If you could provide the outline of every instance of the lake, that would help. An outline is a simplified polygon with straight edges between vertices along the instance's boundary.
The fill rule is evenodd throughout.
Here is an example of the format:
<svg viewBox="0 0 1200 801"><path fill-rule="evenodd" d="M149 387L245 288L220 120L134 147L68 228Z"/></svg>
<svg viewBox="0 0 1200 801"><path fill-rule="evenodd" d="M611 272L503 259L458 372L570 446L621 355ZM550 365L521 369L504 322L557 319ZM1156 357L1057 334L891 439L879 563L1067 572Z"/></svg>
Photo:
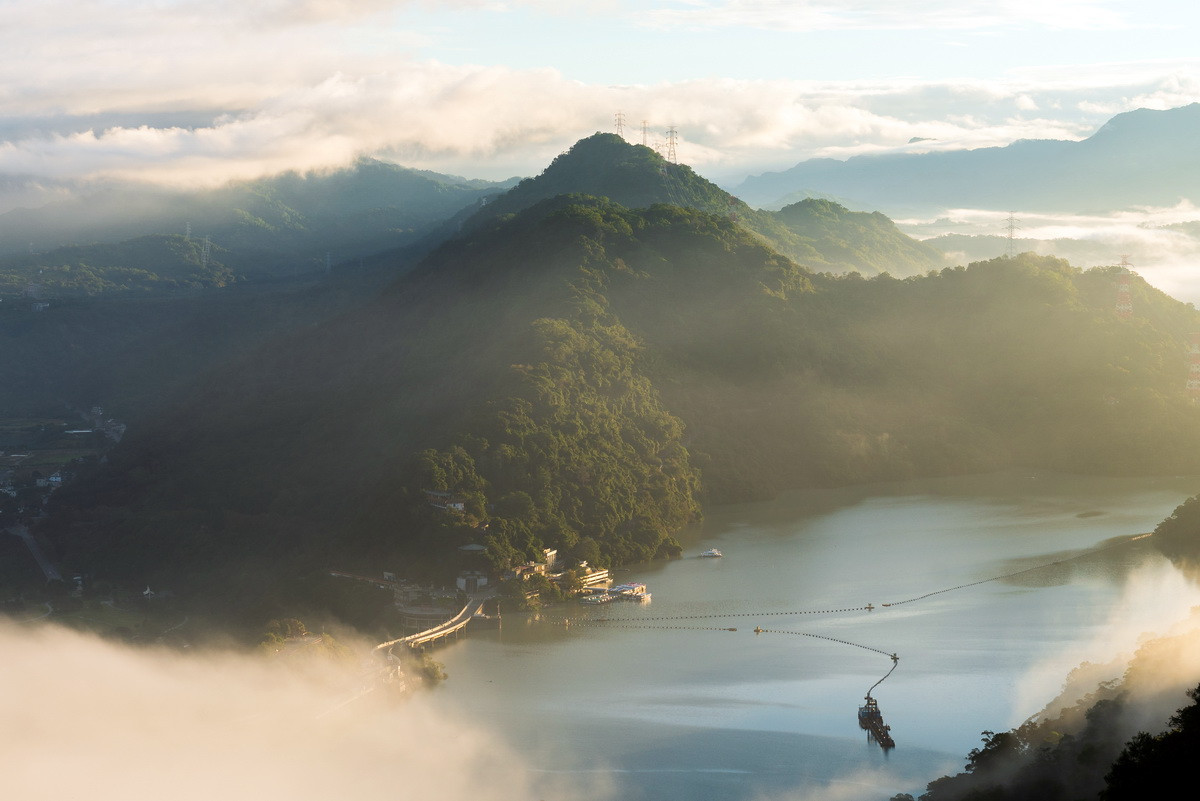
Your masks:
<svg viewBox="0 0 1200 801"><path fill-rule="evenodd" d="M1200 603L1200 593L1142 538L1200 485L1198 478L1110 479L1025 472L790 493L772 501L716 508L684 539L684 558L623 569L616 579L645 581L654 595L649 604L618 603L598 608L568 604L533 615L505 614L500 630L479 629L433 652L450 678L422 703L488 728L545 778L548 799L572 784L581 798L740 800L778 798L886 799L898 792L919 793L931 778L961 769L966 752L979 744L980 732L1016 726L1057 694L1068 671L1083 661L1102 662L1130 649L1144 631L1163 629ZM898 747L886 754L857 727L856 712L869 688L892 669L892 652L899 657L896 670L873 691ZM726 554L718 560L697 557L712 546Z"/></svg>

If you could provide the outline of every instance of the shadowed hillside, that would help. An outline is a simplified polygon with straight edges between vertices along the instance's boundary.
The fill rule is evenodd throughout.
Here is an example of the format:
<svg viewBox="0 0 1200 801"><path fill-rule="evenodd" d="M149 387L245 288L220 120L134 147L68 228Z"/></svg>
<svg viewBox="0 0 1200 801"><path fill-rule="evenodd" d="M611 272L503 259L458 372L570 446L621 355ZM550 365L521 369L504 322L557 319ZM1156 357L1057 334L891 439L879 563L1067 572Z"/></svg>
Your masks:
<svg viewBox="0 0 1200 801"><path fill-rule="evenodd" d="M1133 320L1121 320L1114 311L1115 275L1110 271L1079 272L1062 261L1026 255L908 279L813 276L726 217L661 204L637 211L597 199L567 196L549 200L448 243L378 297L329 322L299 329L208 373L180 405L161 409L128 434L96 477L62 492L52 534L67 560L119 575L202 585L205 575L274 575L341 565L405 564L413 574L437 575L454 566L453 545L483 540L497 568L552 548L605 565L671 553L673 533L697 514L699 501L764 497L786 488L1026 466L1108 473L1196 472L1200 465L1200 415L1184 393L1186 335L1200 324L1196 312L1135 280ZM426 489L458 496L464 511L452 514L428 506ZM264 585L257 579L236 591L262 597Z"/></svg>

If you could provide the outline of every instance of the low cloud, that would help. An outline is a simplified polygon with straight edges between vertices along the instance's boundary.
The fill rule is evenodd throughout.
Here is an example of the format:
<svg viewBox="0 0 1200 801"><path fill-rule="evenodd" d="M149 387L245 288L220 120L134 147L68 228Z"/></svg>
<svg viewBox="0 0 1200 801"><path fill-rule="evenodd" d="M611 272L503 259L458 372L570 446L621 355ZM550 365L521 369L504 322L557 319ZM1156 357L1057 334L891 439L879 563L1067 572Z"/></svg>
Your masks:
<svg viewBox="0 0 1200 801"><path fill-rule="evenodd" d="M0 693L0 714L5 722L0 749L0 796L25 801L81 796L103 801L143 798L208 801L214 798L286 798L294 800L428 798L449 801L508 801L515 798L605 798L605 788L587 785L575 792L527 770L520 759L479 726L437 715L417 697L405 700L371 689L369 663L324 661L299 667L258 656L226 652L184 655L150 649L135 650L55 627L22 628L0 623L0 647L5 655L5 680Z"/></svg>
<svg viewBox="0 0 1200 801"><path fill-rule="evenodd" d="M1105 620L1097 621L1092 639L1067 652L1050 653L1033 667L1017 688L1015 706L1018 711L1038 708L1057 692L1064 678L1076 665L1085 664L1093 668L1079 673L1088 680L1077 687L1077 696L1061 699L1067 706L1095 688L1095 681L1119 678L1129 669L1127 686L1133 707L1142 706L1145 720L1137 725L1163 725L1167 716L1187 701L1182 692L1194 686L1200 673L1200 637L1196 636L1200 622L1196 609L1200 604L1200 588L1164 559L1144 566L1130 574L1120 599ZM1143 647L1158 637L1170 638L1150 648Z"/></svg>
<svg viewBox="0 0 1200 801"><path fill-rule="evenodd" d="M1200 283L1196 279L1196 266L1200 261L1200 207L1188 200L1169 207L1138 207L1100 214L1058 214L1016 210L1012 212L1018 226L1016 247L1018 251L1033 250L1041 254L1058 256L1081 268L1116 265L1127 255L1134 271L1152 285L1179 300L1200 305ZM944 234L1001 237L1004 233L1010 212L978 209L951 209L934 219L896 219L898 227L917 238L928 238Z"/></svg>
<svg viewBox="0 0 1200 801"><path fill-rule="evenodd" d="M343 165L362 154L382 155L411 166L492 178L534 173L577 139L596 130L611 130L614 110L626 111L628 139L641 142L641 119L649 120L648 144L662 143L669 125L680 130L679 160L718 175L788 166L809 157L843 158L862 153L1004 145L1018 138L1080 138L1105 119L1097 114L1093 126L1041 111L1030 117L1028 107L1051 108L1070 93L1059 90L1050 98L1025 85L702 80L646 86L609 87L579 84L552 70L520 70L410 62L386 71L362 73L338 72L315 81L283 87L249 104L194 125L83 127L71 118L40 117L38 125L9 125L15 134L0 144L0 173L34 175L56 180L122 179L209 186L237 178L251 178L291 169L310 170Z"/></svg>
<svg viewBox="0 0 1200 801"><path fill-rule="evenodd" d="M630 141L641 142L640 120L649 120L648 144L661 142L672 124L680 131L679 159L714 177L736 182L753 172L782 169L810 157L844 158L862 153L1004 145L1018 138L1083 138L1114 113L1142 106L1162 108L1200 100L1198 60L1028 69L994 79L923 81L906 78L848 81L703 79L622 86L578 82L554 70L434 62L423 55L430 50L456 53L453 8L502 16L569 14L579 26L600 15L611 19L621 0L596 0L555 10L544 0L459 0L449 9L431 0L275 0L262 4L171 2L49 0L43 3L0 3L0 47L8 56L0 66L0 174L58 182L116 179L207 186L289 170L343 166L359 155L381 155L411 166L492 179L532 174L583 135L611 129L614 111L626 111ZM919 4L903 0L899 5L861 2L849 7L856 20L905 19L927 26L949 14L974 19L1046 15L1053 3ZM745 1L659 6L659 13L724 14L773 26L796 12L841 15L832 5ZM1082 20L1104 19L1106 4L1081 1L1071 6Z"/></svg>

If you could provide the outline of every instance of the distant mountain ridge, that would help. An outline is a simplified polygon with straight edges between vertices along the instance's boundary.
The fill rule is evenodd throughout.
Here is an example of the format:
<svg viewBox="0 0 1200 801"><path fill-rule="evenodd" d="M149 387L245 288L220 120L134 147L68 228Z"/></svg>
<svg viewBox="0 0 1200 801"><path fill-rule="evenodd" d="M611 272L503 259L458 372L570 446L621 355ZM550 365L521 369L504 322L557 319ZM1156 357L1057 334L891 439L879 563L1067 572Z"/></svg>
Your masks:
<svg viewBox="0 0 1200 801"><path fill-rule="evenodd" d="M327 258L335 264L418 242L441 221L510 185L462 178L411 169L372 159L361 159L350 168L322 173L287 173L265 179L232 183L218 189L185 191L123 185L34 209L17 209L0 215L0 256L29 256L26 262L35 262L38 253L64 247L115 243L150 235L187 235L225 249L225 264L237 274L264 276L314 271L323 268Z"/></svg>
<svg viewBox="0 0 1200 801"><path fill-rule="evenodd" d="M222 287L234 282L237 277L220 261L227 253L221 248L210 248L206 258L203 241L178 235L148 235L117 243L59 247L46 252L25 256L0 257L0 295L32 292L36 297L55 298L96 295L108 292L167 292Z"/></svg>
<svg viewBox="0 0 1200 801"><path fill-rule="evenodd" d="M1088 138L1078 142L1059 140L1021 140L1003 147L910 154L862 155L845 160L809 159L787 170L749 177L733 191L760 208L777 208L809 196L833 197L851 207L881 209L890 214L914 213L947 208L1019 208L1034 211L1082 211L1126 208L1135 205L1173 205L1182 198L1200 200L1200 103L1162 111L1141 109L1117 115Z"/></svg>

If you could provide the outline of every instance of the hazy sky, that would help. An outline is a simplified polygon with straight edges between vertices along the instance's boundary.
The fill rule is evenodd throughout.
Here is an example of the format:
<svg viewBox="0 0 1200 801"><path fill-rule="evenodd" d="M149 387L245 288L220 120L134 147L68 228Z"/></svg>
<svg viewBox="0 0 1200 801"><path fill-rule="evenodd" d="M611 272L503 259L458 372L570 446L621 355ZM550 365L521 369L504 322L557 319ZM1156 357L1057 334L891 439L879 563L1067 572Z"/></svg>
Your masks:
<svg viewBox="0 0 1200 801"><path fill-rule="evenodd" d="M597 130L612 130L615 111L627 114L630 140L641 141L641 121L649 121L651 145L673 123L681 134L679 158L717 180L736 181L752 172L787 167L806 157L902 147L914 136L937 140L933 146L980 146L1026 137L1083 137L1114 113L1142 106L1166 108L1200 100L1200 59L1194 56L1200 12L1183 0L616 0L259 0L0 0L0 173L63 180L108 176L209 183L278 171L343 164L359 154L382 154L407 165L490 178L535 173L570 143Z"/></svg>

